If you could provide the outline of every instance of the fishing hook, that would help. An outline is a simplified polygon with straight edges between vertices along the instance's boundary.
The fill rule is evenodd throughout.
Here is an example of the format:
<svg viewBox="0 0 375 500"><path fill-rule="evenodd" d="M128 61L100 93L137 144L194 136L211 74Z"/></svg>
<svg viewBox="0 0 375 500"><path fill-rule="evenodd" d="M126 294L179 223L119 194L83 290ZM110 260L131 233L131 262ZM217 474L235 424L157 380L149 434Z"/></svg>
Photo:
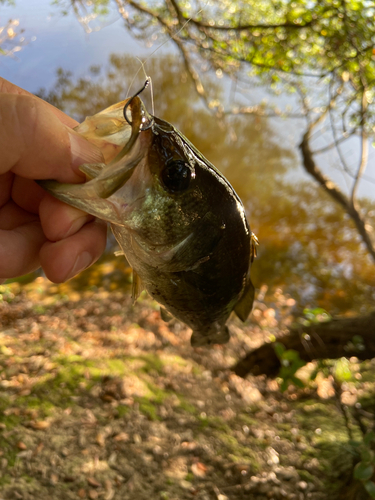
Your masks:
<svg viewBox="0 0 375 500"><path fill-rule="evenodd" d="M132 123L127 116L127 110L133 99L143 92L148 86L150 82L149 78L147 78L142 88L128 100L124 107L123 112L124 117L127 122L131 127ZM154 122L154 119L152 118L147 126L143 127L140 128L140 131L144 131L149 129L153 126Z"/></svg>

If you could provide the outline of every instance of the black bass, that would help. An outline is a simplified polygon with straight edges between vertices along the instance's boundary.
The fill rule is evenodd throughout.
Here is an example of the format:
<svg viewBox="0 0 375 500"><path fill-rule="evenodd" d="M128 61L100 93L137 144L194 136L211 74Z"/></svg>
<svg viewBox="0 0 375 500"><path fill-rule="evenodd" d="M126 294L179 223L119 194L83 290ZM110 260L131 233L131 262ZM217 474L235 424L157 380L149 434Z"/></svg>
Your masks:
<svg viewBox="0 0 375 500"><path fill-rule="evenodd" d="M39 181L40 185L58 199L110 223L114 235L133 270L133 294L136 298L142 287L173 316L192 328L191 345L225 344L230 338L225 324L233 309L243 322L247 319L254 301L254 290L249 273L255 250L256 238L250 230L241 201L225 177L177 130L167 122L148 114L138 95L143 89L136 95L85 120L76 131L101 147L107 164L82 165L81 169L89 180L83 184L61 184L54 181Z"/></svg>

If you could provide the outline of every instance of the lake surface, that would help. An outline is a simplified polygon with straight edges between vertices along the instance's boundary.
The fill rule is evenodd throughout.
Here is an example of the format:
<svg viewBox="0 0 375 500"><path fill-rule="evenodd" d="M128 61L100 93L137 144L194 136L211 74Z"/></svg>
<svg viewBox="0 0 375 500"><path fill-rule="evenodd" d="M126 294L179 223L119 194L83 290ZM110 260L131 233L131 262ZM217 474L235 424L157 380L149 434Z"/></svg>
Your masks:
<svg viewBox="0 0 375 500"><path fill-rule="evenodd" d="M316 186L306 182L310 178L302 171L298 146L303 128L302 120L270 119L255 117L230 119L226 125L220 123L202 106L179 61L172 57L176 53L170 41L162 47L146 64L146 70L153 77L155 97L155 114L172 122L227 176L244 202L252 228L261 240L259 257L254 268L254 280L258 287L265 283L270 287L286 286L303 306L327 305L334 310L359 309L374 300L375 275L373 266L343 214ZM0 26L4 26L9 19L19 19L19 28L24 29L22 49L11 57L0 57L0 75L34 94L44 87L46 97L52 90L52 96L62 109L80 119L124 98L130 83L140 66L135 57L148 58L161 41L156 40L153 47L148 47L132 38L115 11L104 21L97 25L100 29L87 34L72 12L65 16L47 0L15 0L15 6L0 6ZM367 175L372 181L362 183L360 195L375 199L375 153L371 147ZM335 158L331 155L325 155L318 159L341 186L346 186L342 173L335 168ZM356 165L359 146L353 140L345 152L348 161ZM70 97L64 98L56 76L58 68L63 69L68 81L65 85ZM250 93L253 104L257 103L267 95L265 91L253 88ZM213 75L213 85L224 85L224 92L229 89L227 84ZM322 147L330 138L323 136L316 142L316 147ZM278 103L282 107L289 100L280 98ZM94 65L102 68L95 72L88 69ZM138 76L138 83L145 79L141 72Z"/></svg>

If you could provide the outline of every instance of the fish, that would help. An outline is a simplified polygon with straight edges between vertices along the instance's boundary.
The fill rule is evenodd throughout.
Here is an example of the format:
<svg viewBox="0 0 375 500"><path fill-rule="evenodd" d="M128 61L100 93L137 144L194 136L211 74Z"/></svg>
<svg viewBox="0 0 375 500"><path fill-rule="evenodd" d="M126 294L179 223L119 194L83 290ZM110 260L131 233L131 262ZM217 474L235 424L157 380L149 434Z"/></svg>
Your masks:
<svg viewBox="0 0 375 500"><path fill-rule="evenodd" d="M194 146L184 135L168 122L149 114L139 95L147 85L148 81L135 95L85 119L75 130L102 149L105 163L85 164L79 167L86 176L86 182L79 184L65 184L52 180L37 181L45 190L60 200L110 223L112 231L133 272L133 299L144 289L161 305L163 318L175 317L192 329L191 346L196 347L227 343L230 336L226 323L233 310L243 322L247 319L253 306L255 290L250 277L250 268L256 254L257 238L250 229L242 202L228 181Z"/></svg>

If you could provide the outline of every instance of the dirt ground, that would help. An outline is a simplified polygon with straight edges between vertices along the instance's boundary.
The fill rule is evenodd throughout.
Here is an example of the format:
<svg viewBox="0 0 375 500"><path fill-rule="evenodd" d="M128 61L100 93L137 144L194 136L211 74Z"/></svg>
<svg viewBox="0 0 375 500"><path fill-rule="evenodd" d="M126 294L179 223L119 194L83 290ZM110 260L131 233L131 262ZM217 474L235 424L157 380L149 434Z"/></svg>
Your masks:
<svg viewBox="0 0 375 500"><path fill-rule="evenodd" d="M281 394L278 382L264 377L241 379L228 369L250 349L280 334L290 324L294 300L278 291L266 301L262 290L251 319L245 326L234 320L229 324L232 335L230 344L207 349L190 347L190 331L177 321L167 324L161 320L158 305L143 296L133 307L129 294L103 286L92 286L79 293L70 285L54 286L42 277L31 284L1 286L0 293L0 500L24 499L180 500L277 499L311 500L339 498L338 493L351 474L354 456L351 450L345 420L336 403L329 380L321 379L303 389L290 388ZM349 405L358 402L355 381L346 388Z"/></svg>

